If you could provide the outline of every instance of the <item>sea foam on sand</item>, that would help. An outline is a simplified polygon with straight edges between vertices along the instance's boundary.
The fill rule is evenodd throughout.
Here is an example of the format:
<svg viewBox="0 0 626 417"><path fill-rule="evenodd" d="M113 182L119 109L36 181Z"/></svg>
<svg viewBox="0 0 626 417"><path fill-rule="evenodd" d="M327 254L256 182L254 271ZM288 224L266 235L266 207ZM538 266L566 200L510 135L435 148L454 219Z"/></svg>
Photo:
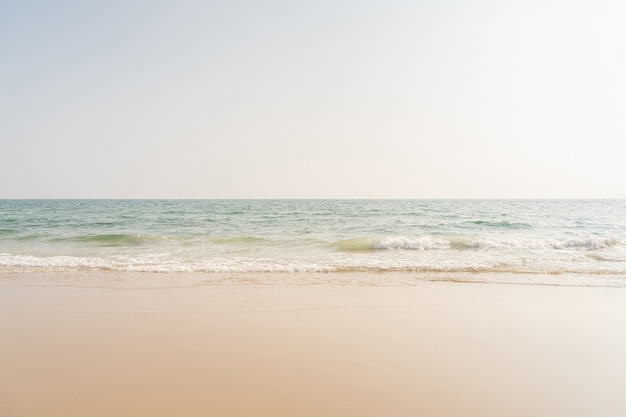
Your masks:
<svg viewBox="0 0 626 417"><path fill-rule="evenodd" d="M626 291L618 288L599 288L455 283L418 281L414 286L381 287L341 285L246 285L185 288L113 289L62 287L0 287L0 417L167 416L404 416L521 416L626 416L626 333Z"/></svg>

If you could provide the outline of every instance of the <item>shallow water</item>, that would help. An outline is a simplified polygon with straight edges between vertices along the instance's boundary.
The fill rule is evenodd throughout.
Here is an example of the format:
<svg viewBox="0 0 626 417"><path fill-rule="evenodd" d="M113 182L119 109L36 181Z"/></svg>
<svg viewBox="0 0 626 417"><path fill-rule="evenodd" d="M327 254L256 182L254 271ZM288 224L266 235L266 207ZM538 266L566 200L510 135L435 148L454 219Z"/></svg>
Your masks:
<svg viewBox="0 0 626 417"><path fill-rule="evenodd" d="M0 200L0 270L6 277L21 273L55 272L68 273L102 271L200 273L214 274L253 273L262 284L264 273L297 273L295 282L324 281L316 272L347 273L346 283L354 280L352 273L368 273L384 282L389 272L399 273L405 279L456 279L485 282L510 281L524 283L576 284L626 286L626 201L620 200ZM146 280L158 280L159 274L150 274Z"/></svg>

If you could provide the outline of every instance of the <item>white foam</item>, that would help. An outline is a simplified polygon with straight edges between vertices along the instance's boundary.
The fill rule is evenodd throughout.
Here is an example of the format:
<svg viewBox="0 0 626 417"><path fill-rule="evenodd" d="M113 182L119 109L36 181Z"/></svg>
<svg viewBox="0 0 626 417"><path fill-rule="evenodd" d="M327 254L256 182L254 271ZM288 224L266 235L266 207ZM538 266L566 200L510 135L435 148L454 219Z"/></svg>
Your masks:
<svg viewBox="0 0 626 417"><path fill-rule="evenodd" d="M624 243L616 239L610 238L586 238L564 239L501 239L476 238L468 240L458 240L456 243L471 249L488 250L517 249L524 250L562 250L566 249L575 250L598 250L612 247Z"/></svg>
<svg viewBox="0 0 626 417"><path fill-rule="evenodd" d="M554 273L609 273L620 274L626 272L626 246L622 240L603 237L587 237L564 239L502 239L478 237L453 237L420 236L416 237L397 237L365 238L342 241L329 247L320 243L288 246L254 245L227 252L216 250L211 246L175 247L164 249L158 253L146 253L144 248L114 248L107 252L83 254L79 256L60 255L54 256L37 256L33 254L0 253L0 271L56 271L105 270L139 272L217 272L221 273L272 272L331 272L335 271L354 272L372 271L437 272L473 272Z"/></svg>
<svg viewBox="0 0 626 417"><path fill-rule="evenodd" d="M420 250L447 249L451 247L451 242L448 240L426 236L422 237L413 238L401 237L391 237L380 239L373 244L373 248L378 249L397 249Z"/></svg>
<svg viewBox="0 0 626 417"><path fill-rule="evenodd" d="M445 250L449 249L464 250L508 250L512 249L529 250L599 250L626 244L622 240L611 238L593 238L589 237L565 239L555 239L551 238L541 239L524 239L473 237L437 237L431 236L403 237L361 238L345 240L334 243L333 247L346 252L354 252L372 250Z"/></svg>

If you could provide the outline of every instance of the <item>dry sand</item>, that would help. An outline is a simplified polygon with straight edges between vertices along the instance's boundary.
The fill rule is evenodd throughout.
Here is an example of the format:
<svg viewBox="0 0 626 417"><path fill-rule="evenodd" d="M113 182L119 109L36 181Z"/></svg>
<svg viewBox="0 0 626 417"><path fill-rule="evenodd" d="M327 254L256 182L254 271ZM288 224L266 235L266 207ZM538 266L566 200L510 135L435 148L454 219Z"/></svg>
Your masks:
<svg viewBox="0 0 626 417"><path fill-rule="evenodd" d="M471 416L492 417L626 416L626 289L419 282L416 286L389 287L343 286L264 286L252 285L154 289L98 289L51 287L0 287L0 417L179 416L359 416Z"/></svg>

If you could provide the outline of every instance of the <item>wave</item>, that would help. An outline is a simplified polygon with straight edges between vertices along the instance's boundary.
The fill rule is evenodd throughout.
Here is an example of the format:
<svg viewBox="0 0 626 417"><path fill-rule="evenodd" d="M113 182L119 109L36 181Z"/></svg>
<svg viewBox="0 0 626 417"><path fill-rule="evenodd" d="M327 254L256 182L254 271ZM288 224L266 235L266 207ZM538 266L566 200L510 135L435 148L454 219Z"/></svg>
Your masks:
<svg viewBox="0 0 626 417"><path fill-rule="evenodd" d="M626 244L622 240L611 238L582 238L560 239L500 239L476 237L444 237L423 236L419 237L395 237L373 238L368 237L343 240L332 243L330 247L343 252L364 252L382 250L444 250L448 249L459 250L599 250Z"/></svg>
<svg viewBox="0 0 626 417"><path fill-rule="evenodd" d="M499 239L475 238L473 239L456 239L452 241L452 246L458 249L479 250L597 250L609 248L622 244L623 242L617 239L611 238L584 238L562 239Z"/></svg>
<svg viewBox="0 0 626 417"><path fill-rule="evenodd" d="M425 237L410 238L404 237L368 238L361 238L342 240L331 244L331 247L344 252L363 252L379 250L406 249L404 250L421 250L446 249L451 247L450 241L442 239L425 236Z"/></svg>
<svg viewBox="0 0 626 417"><path fill-rule="evenodd" d="M626 277L626 257L597 261L592 258L573 260L569 257L553 258L547 260L522 258L500 258L467 256L456 258L421 258L364 256L341 258L328 257L316 259L312 258L290 259L241 257L218 257L203 259L192 259L178 258L165 254L156 254L141 256L117 256L113 257L91 256L41 256L0 253L0 272L104 271L134 272L243 273L371 273L401 272L406 273L468 273L489 274L498 273L559 275L560 274L577 274L622 276Z"/></svg>
<svg viewBox="0 0 626 417"><path fill-rule="evenodd" d="M162 236L158 236L135 234L97 234L95 235L81 236L61 240L94 244L98 246L112 247L119 246L136 246L151 245L168 240Z"/></svg>
<svg viewBox="0 0 626 417"><path fill-rule="evenodd" d="M375 249L376 240L371 238L358 238L354 239L348 239L335 242L331 244L331 247L343 252L366 252Z"/></svg>
<svg viewBox="0 0 626 417"><path fill-rule="evenodd" d="M194 242L198 243L207 240L212 243L219 244L246 244L253 243L260 244L268 239L248 236L239 236L203 239L198 237L186 236L172 236L118 233L113 234L96 234L81 236L77 236L66 238L56 238L51 240L51 242L64 243L62 242L85 243L103 247L148 246L158 245L166 243L180 244L187 245ZM40 236L29 236L28 239L34 239L41 238Z"/></svg>
<svg viewBox="0 0 626 417"><path fill-rule="evenodd" d="M490 221L477 220L473 221L468 221L463 223L464 225L473 226L481 226L491 228L516 229L528 229L533 228L532 224L522 222L502 221Z"/></svg>

